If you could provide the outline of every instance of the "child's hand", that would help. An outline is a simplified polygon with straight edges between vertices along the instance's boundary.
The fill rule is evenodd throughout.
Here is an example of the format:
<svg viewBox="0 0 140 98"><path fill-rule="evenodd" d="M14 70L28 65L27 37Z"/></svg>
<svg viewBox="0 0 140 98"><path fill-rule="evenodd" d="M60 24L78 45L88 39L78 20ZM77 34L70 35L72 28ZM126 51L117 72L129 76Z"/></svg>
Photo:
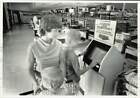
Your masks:
<svg viewBox="0 0 140 98"><path fill-rule="evenodd" d="M82 56L87 52L85 51L81 52L83 53L78 54L78 58L80 56Z"/></svg>
<svg viewBox="0 0 140 98"><path fill-rule="evenodd" d="M99 55L97 55L97 57L96 55L89 66L92 68L98 64L100 64L103 58L103 56Z"/></svg>

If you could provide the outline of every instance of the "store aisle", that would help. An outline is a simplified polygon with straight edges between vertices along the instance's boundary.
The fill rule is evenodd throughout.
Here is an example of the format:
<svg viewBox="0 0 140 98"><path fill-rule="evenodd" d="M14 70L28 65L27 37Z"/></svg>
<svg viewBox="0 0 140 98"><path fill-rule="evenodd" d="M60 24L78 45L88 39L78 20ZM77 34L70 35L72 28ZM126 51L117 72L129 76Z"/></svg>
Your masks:
<svg viewBox="0 0 140 98"><path fill-rule="evenodd" d="M12 31L11 31L4 35L3 40L3 93L7 95L17 95L22 92L33 89L32 88L32 84L31 79L28 72L28 66L26 64L26 58L27 48L29 44L33 39L33 33L31 29L30 29L28 25L22 25L20 26L15 26Z"/></svg>

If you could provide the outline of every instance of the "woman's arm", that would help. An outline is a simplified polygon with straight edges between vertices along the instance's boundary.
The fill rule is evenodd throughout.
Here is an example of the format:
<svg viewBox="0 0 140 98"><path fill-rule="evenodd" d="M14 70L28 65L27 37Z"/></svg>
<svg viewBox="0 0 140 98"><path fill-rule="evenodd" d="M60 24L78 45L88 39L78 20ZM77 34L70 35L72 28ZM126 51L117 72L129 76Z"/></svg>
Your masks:
<svg viewBox="0 0 140 98"><path fill-rule="evenodd" d="M29 73L30 75L37 85L38 85L38 82L36 78L36 74L37 75L41 73L36 72L35 67L34 63L35 65L35 58L33 54L31 46L28 48L27 57L27 63L29 67Z"/></svg>
<svg viewBox="0 0 140 98"><path fill-rule="evenodd" d="M61 71L62 71L64 77L66 77L66 68L65 61L66 63L65 58L65 49L62 49L62 51L60 51L59 62Z"/></svg>

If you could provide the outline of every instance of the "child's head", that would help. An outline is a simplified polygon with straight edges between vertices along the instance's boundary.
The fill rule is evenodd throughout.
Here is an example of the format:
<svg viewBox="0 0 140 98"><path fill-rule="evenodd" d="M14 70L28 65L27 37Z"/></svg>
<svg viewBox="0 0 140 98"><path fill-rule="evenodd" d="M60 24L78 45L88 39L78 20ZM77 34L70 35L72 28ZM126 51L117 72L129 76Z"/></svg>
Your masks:
<svg viewBox="0 0 140 98"><path fill-rule="evenodd" d="M67 37L66 41L68 45L73 45L80 42L81 40L81 35L79 31L74 29L70 29L68 33L67 32Z"/></svg>

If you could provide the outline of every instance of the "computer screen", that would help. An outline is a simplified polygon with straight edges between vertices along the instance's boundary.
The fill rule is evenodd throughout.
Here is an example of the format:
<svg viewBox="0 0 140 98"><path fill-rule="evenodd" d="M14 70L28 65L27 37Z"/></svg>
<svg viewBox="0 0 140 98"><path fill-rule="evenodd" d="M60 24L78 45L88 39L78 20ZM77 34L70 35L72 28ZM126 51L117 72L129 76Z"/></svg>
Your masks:
<svg viewBox="0 0 140 98"><path fill-rule="evenodd" d="M90 66L90 64L96 64L95 68L94 66L93 69L98 72L99 71L101 62L108 51L109 51L110 47L111 46L102 43L95 40L93 40L89 45L87 49L85 55L84 53L83 61Z"/></svg>
<svg viewBox="0 0 140 98"><path fill-rule="evenodd" d="M107 51L104 50L98 47L96 47L92 50L91 55L88 55L91 57L89 57L92 61L95 60L99 63L101 63L102 60L105 55L106 55Z"/></svg>
<svg viewBox="0 0 140 98"><path fill-rule="evenodd" d="M102 60L104 57L106 55L107 51L104 50L98 47L95 47L91 53L91 55L89 55L90 56L89 58L90 58L91 61L93 61L91 63L90 66L94 66L93 69L94 70L98 72L100 68L100 64ZM91 64L96 64L95 66L94 65L91 65Z"/></svg>

